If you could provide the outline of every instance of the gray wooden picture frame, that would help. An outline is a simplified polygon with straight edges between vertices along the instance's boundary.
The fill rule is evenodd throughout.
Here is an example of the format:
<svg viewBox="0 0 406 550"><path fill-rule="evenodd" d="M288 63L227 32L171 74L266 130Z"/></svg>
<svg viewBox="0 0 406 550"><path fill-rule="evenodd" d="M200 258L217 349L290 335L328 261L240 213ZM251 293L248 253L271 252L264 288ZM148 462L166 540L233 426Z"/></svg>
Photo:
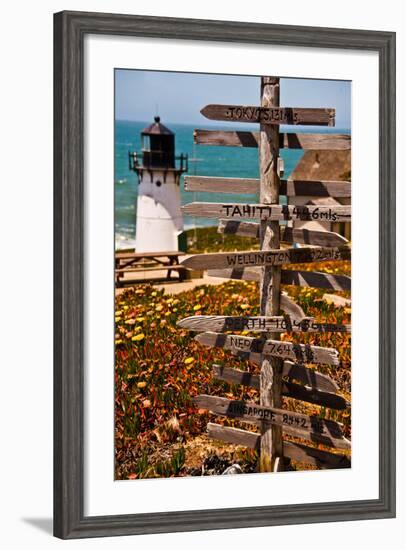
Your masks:
<svg viewBox="0 0 406 550"><path fill-rule="evenodd" d="M63 539L74 538L172 532L382 518L395 517L395 33L375 31L307 27L95 13L61 12L54 15L54 377L54 535ZM83 42L86 34L118 35L193 40L284 45L373 51L379 54L380 133L379 238L380 259L379 272L379 310L380 316L379 373L379 499L369 500L204 510L86 517L83 508L84 483L83 462L84 439L83 428L84 399L83 394L83 287L83 246L84 224L83 201Z"/></svg>

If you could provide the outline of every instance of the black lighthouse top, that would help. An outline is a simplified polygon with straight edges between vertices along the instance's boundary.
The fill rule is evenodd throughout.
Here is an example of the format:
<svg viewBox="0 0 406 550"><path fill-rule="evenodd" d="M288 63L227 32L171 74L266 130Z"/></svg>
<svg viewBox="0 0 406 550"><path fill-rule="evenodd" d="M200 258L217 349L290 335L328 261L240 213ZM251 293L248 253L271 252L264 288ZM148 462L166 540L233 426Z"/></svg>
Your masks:
<svg viewBox="0 0 406 550"><path fill-rule="evenodd" d="M179 156L175 156L175 134L168 128L161 123L159 116L154 116L154 122L141 131L141 155L136 152L129 152L129 158L130 170L134 170L140 175L145 169L152 174L154 170L174 171L178 178L181 173L187 171L188 167L188 162L187 155L182 154Z"/></svg>
<svg viewBox="0 0 406 550"><path fill-rule="evenodd" d="M160 117L156 116L153 123L141 131L142 143L143 165L146 167L151 167L175 168L175 134L160 122Z"/></svg>

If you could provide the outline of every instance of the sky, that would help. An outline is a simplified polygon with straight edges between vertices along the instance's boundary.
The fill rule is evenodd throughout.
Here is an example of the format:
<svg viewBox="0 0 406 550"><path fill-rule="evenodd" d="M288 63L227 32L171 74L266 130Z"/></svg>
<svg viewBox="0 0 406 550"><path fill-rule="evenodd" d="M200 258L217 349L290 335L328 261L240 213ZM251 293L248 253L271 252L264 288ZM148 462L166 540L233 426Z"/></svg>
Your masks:
<svg viewBox="0 0 406 550"><path fill-rule="evenodd" d="M164 123L187 123L208 126L219 124L200 115L201 108L210 103L225 104L259 105L260 83L259 77L192 73L184 73L120 69L115 70L115 99L116 119L149 122L158 114ZM336 128L350 129L351 123L351 82L341 81L280 78L280 98L281 106L290 107L323 107L336 109Z"/></svg>

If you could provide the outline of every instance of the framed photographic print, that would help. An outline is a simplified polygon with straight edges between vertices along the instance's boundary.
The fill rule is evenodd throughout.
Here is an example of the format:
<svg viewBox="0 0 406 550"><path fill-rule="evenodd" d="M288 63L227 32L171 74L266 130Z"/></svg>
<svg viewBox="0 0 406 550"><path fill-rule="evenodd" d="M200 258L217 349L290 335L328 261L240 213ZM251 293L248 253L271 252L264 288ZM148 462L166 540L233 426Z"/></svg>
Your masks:
<svg viewBox="0 0 406 550"><path fill-rule="evenodd" d="M55 15L55 243L54 534L60 539L394 517L395 504L395 33L62 11Z"/></svg>

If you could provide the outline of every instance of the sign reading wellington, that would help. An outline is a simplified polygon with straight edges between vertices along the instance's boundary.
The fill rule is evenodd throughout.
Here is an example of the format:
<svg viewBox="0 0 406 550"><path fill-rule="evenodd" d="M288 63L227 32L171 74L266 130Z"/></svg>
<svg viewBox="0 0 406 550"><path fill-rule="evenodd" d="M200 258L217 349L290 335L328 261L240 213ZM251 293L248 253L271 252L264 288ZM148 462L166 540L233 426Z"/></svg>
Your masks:
<svg viewBox="0 0 406 550"><path fill-rule="evenodd" d="M317 125L334 126L335 122L335 109L325 108L296 108L278 107L268 108L256 106L210 104L206 106L200 111L202 115L211 120L230 121L270 124L307 125Z"/></svg>

